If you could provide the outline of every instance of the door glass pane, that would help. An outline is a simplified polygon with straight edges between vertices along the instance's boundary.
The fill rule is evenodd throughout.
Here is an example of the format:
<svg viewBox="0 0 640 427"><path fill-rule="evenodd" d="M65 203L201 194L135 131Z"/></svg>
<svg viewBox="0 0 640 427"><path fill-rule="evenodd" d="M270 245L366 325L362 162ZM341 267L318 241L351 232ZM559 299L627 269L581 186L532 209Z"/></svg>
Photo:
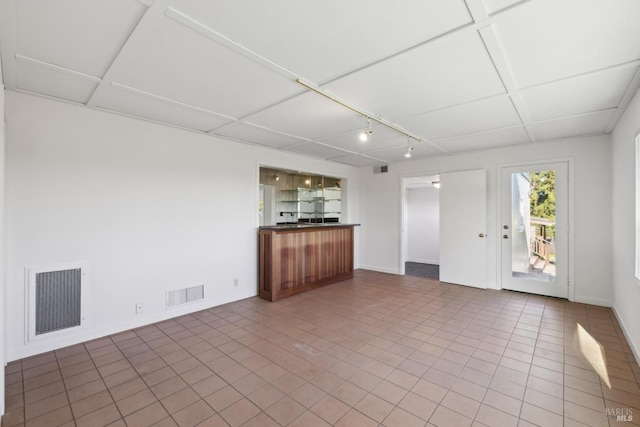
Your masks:
<svg viewBox="0 0 640 427"><path fill-rule="evenodd" d="M511 242L512 276L548 282L554 282L556 277L555 240L556 200L555 184L556 180L556 170L544 170L540 171L513 173L511 177L512 186L512 200Z"/></svg>

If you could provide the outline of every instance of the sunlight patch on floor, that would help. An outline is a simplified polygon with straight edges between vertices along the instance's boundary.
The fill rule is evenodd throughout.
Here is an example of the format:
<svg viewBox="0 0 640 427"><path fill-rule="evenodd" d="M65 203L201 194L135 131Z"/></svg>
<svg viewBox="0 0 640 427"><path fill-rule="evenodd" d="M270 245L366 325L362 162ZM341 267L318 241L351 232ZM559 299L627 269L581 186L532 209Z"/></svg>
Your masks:
<svg viewBox="0 0 640 427"><path fill-rule="evenodd" d="M611 390L611 385L607 370L605 352L604 346L603 346L590 334L583 328L581 324L577 323L577 327L580 351L595 371L609 388Z"/></svg>

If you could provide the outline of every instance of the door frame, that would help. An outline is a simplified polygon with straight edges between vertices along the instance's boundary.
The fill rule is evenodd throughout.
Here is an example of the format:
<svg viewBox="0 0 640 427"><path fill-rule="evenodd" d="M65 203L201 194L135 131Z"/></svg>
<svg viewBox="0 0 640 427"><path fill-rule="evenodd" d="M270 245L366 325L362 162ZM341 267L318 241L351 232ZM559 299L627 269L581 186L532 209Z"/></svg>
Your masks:
<svg viewBox="0 0 640 427"><path fill-rule="evenodd" d="M525 166L534 166L540 164L566 162L568 183L567 188L568 195L567 208L568 234L567 239L567 249L568 301L575 301L575 273L574 268L575 264L574 223L574 210L575 202L574 179L574 157L564 157L563 158L537 159L524 162L504 163L497 164L497 182L496 213L497 217L496 226L496 236L501 235L501 229L504 195L504 191L511 191L511 189L505 189L502 181L503 169L507 168ZM498 245L496 280L499 289L503 289L502 273L503 263L503 251L506 250L504 245Z"/></svg>
<svg viewBox="0 0 640 427"><path fill-rule="evenodd" d="M398 178L399 193L400 197L399 209L398 234L398 274L404 276L405 274L405 259L406 255L405 246L407 242L406 231L406 179L411 178L428 176L439 175L442 171L436 172L422 172L399 175Z"/></svg>

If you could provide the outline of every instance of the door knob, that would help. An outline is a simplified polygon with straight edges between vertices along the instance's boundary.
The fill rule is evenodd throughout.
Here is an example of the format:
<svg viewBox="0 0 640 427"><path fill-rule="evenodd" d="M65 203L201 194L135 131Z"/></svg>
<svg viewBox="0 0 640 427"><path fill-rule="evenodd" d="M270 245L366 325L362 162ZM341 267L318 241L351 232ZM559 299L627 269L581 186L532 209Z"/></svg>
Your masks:
<svg viewBox="0 0 640 427"><path fill-rule="evenodd" d="M508 239L510 237L506 234L504 234L503 237L504 239Z"/></svg>
<svg viewBox="0 0 640 427"><path fill-rule="evenodd" d="M484 238L485 236L485 234L484 233L480 233L479 236L480 238Z"/></svg>
<svg viewBox="0 0 640 427"><path fill-rule="evenodd" d="M503 227L505 230L509 229L509 226L508 225L504 225Z"/></svg>

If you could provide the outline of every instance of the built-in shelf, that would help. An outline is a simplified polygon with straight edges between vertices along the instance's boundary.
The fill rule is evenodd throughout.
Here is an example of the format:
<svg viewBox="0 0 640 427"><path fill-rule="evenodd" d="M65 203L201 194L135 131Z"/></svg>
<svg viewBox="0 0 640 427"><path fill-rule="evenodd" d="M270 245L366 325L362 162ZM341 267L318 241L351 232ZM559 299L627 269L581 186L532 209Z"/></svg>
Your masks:
<svg viewBox="0 0 640 427"><path fill-rule="evenodd" d="M271 215L264 215L274 224L289 223L340 223L342 219L341 186L341 179L297 172L266 168L260 168L260 181L261 187L265 187L265 192L271 194L270 200L261 208ZM269 225L265 221L262 225Z"/></svg>
<svg viewBox="0 0 640 427"><path fill-rule="evenodd" d="M341 208L340 188L336 187L330 188L317 187L313 188L303 187L298 187L294 189L281 189L276 197L279 208L277 210L281 217L288 216L295 216L299 222L308 222L321 223L327 220L334 222L340 222ZM294 205L299 209L290 209Z"/></svg>

